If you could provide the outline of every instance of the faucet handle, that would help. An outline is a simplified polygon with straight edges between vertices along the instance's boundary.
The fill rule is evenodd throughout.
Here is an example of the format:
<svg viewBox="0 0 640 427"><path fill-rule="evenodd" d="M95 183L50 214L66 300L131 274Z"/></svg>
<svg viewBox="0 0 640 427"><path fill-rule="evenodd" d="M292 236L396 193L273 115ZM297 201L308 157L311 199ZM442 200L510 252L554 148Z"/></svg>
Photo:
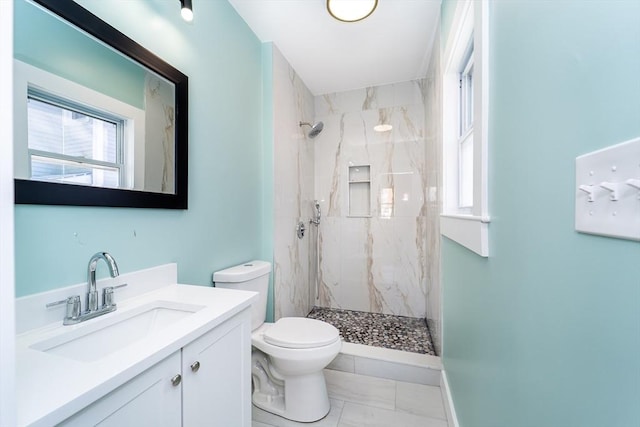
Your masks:
<svg viewBox="0 0 640 427"><path fill-rule="evenodd" d="M57 301L48 303L46 304L46 308L50 308L56 306L67 303L68 299L73 297L69 297L62 300Z"/></svg>
<svg viewBox="0 0 640 427"><path fill-rule="evenodd" d="M53 302L46 304L47 309L48 308L63 304L66 304L66 310L65 321L68 319L75 319L79 317L81 313L81 303L79 294L74 296L71 296L63 300Z"/></svg>
<svg viewBox="0 0 640 427"><path fill-rule="evenodd" d="M117 289L127 286L128 284L125 283L120 285L109 287L105 287L103 291L103 306L104 308L113 306L117 305L114 303L113 292L116 288Z"/></svg>
<svg viewBox="0 0 640 427"><path fill-rule="evenodd" d="M66 312L66 318L71 319L75 319L79 317L81 313L81 300L79 295L75 295L67 299Z"/></svg>

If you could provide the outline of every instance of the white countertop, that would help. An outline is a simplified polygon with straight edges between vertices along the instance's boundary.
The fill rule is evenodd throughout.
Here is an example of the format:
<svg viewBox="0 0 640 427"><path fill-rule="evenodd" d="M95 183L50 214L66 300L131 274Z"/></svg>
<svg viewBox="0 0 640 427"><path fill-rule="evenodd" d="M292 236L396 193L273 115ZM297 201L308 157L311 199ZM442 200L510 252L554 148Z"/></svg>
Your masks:
<svg viewBox="0 0 640 427"><path fill-rule="evenodd" d="M257 297L257 293L190 285L169 285L156 290L118 302L118 309L114 312L76 325L62 326L62 321L19 334L16 341L17 418L19 426L50 426L62 421L173 353L200 336L250 306ZM93 362L82 362L30 348L33 344L107 318L114 315L120 315L158 300L202 306L203 308L160 331Z"/></svg>

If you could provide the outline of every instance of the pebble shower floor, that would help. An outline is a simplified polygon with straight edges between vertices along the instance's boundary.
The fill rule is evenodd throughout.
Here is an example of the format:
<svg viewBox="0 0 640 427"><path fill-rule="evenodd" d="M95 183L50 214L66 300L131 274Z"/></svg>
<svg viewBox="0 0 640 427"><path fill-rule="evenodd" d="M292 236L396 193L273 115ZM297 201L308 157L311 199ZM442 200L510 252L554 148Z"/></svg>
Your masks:
<svg viewBox="0 0 640 427"><path fill-rule="evenodd" d="M425 319L374 313L337 309L314 307L307 317L321 320L333 325L340 331L340 335L346 342L386 348L424 354L435 355L434 349L431 338Z"/></svg>

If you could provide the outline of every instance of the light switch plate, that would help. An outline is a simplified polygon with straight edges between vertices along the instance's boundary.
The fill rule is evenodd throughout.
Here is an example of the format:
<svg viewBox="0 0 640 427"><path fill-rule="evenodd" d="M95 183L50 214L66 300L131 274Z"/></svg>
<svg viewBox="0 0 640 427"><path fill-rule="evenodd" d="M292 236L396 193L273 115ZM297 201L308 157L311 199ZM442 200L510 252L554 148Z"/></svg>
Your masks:
<svg viewBox="0 0 640 427"><path fill-rule="evenodd" d="M632 140L579 156L576 160L575 221L575 229L580 232L640 241L640 188L636 188L640 180L640 137Z"/></svg>

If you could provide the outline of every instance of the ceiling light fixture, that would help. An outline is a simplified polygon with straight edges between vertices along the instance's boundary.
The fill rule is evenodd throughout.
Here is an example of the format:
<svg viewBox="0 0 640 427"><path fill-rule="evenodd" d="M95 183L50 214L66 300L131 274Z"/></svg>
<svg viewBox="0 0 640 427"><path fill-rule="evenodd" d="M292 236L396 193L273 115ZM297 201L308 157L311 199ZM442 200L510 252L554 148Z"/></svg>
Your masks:
<svg viewBox="0 0 640 427"><path fill-rule="evenodd" d="M193 15L192 0L180 0L181 6L181 15L184 20L190 23L193 19Z"/></svg>
<svg viewBox="0 0 640 427"><path fill-rule="evenodd" d="M379 0L327 0L327 9L330 15L339 21L348 22L356 22L365 19L373 13L377 6Z"/></svg>

